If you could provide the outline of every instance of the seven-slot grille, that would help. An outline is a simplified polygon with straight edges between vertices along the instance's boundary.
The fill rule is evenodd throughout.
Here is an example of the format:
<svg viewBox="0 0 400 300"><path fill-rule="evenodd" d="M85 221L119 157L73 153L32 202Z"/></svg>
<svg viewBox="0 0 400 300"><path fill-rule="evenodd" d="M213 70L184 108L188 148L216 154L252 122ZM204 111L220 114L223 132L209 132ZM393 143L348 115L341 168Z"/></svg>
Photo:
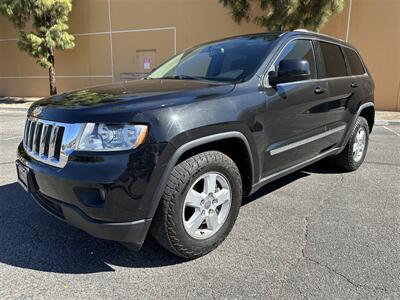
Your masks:
<svg viewBox="0 0 400 300"><path fill-rule="evenodd" d="M34 118L28 118L26 122L23 143L25 149L32 158L51 165L57 166L60 164L62 140L65 128L58 123Z"/></svg>

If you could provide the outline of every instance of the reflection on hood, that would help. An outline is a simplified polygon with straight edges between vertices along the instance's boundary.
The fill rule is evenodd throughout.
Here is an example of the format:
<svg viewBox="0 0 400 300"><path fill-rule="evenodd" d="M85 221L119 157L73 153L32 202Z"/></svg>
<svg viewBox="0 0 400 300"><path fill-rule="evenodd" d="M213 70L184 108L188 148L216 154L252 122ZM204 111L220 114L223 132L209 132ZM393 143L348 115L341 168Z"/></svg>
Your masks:
<svg viewBox="0 0 400 300"><path fill-rule="evenodd" d="M105 93L99 93L92 90L84 89L85 90L73 91L75 92L66 93L59 95L40 101L40 105L53 106L58 106L56 107L65 106L73 107L80 106L91 106L102 103L108 103L115 102L116 100L113 95Z"/></svg>

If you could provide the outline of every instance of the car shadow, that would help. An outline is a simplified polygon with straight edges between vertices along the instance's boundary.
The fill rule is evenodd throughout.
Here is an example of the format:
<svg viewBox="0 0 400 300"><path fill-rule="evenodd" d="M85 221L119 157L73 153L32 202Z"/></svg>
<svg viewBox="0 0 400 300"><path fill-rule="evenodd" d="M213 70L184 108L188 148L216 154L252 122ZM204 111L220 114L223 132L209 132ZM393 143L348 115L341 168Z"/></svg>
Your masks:
<svg viewBox="0 0 400 300"><path fill-rule="evenodd" d="M0 186L0 263L23 268L48 272L75 274L83 274L115 271L114 267L143 268L161 267L183 263L187 260L174 256L157 244L149 234L140 252L136 252L129 250L119 243L95 238L78 229L68 225L49 215L36 205L33 199L16 183ZM322 172L318 167L312 166L305 170L293 173L265 186L249 197L243 199L243 205L247 205L253 201L297 180L314 173Z"/></svg>
<svg viewBox="0 0 400 300"><path fill-rule="evenodd" d="M84 232L69 225L51 216L38 207L32 198L16 183L0 186L0 263L18 267L49 272L79 274L114 271L113 266L118 266L132 268L150 268L177 264L187 261L169 253L155 242L150 235L146 240L141 251L137 252L132 251L117 242L103 240L92 237Z"/></svg>
<svg viewBox="0 0 400 300"><path fill-rule="evenodd" d="M301 171L306 172L312 174L337 174L346 173L348 172L344 170L339 168L334 162L331 158L326 158L309 166Z"/></svg>
<svg viewBox="0 0 400 300"><path fill-rule="evenodd" d="M242 201L242 206L244 206L254 201L275 191L281 188L302 178L309 176L310 174L307 173L302 171L298 171L293 173L272 182L262 187L249 197L244 197Z"/></svg>
<svg viewBox="0 0 400 300"><path fill-rule="evenodd" d="M0 104L21 104L29 102L32 102L30 101L22 98L20 99L14 99L7 97L0 97Z"/></svg>
<svg viewBox="0 0 400 300"><path fill-rule="evenodd" d="M281 188L300 179L311 175L312 174L338 174L346 172L336 166L331 159L328 158L317 162L299 171L292 173L270 183L262 187L249 197L244 197L242 201L242 206L246 205Z"/></svg>

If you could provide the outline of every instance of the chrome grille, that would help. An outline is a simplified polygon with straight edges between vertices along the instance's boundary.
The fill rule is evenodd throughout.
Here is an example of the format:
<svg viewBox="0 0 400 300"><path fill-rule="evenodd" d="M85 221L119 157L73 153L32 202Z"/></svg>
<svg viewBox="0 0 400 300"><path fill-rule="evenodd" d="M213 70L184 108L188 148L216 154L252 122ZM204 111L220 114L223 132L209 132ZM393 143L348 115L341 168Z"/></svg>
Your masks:
<svg viewBox="0 0 400 300"><path fill-rule="evenodd" d="M31 117L26 120L23 142L24 148L28 155L37 160L50 165L62 168L64 167L68 159L68 155L75 149L75 144L79 135L82 125L78 124L63 123L39 119Z"/></svg>

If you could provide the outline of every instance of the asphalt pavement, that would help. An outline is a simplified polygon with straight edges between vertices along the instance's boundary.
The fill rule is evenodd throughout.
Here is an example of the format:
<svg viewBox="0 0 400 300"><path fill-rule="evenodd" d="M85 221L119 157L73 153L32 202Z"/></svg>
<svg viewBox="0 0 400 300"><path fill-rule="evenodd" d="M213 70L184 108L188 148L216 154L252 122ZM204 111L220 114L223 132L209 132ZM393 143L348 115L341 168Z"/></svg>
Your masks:
<svg viewBox="0 0 400 300"><path fill-rule="evenodd" d="M99 240L52 217L38 207L16 182L15 151L22 135L25 113L23 109L0 108L0 299L14 298L61 299L157 298L276 299L400 299L400 123L375 126L366 160L357 172L341 173L328 162L320 162L266 186L251 198L245 199L238 219L233 230L227 239L218 249L206 256L192 261L183 260L170 254L149 238L140 252L132 252L115 242Z"/></svg>

